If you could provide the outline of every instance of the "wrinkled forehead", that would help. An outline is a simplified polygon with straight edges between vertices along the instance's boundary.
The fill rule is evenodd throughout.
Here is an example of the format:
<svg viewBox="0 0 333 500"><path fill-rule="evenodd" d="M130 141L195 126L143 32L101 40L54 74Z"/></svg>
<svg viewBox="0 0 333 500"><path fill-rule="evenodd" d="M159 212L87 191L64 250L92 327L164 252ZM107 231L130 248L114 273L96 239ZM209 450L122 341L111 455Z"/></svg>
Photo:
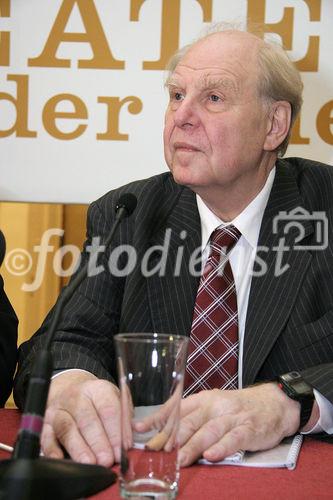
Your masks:
<svg viewBox="0 0 333 500"><path fill-rule="evenodd" d="M253 64L257 59L259 49L264 43L256 36L246 32L234 31L213 33L199 40L188 49L182 59L184 62L189 58L203 61L219 61L230 58L240 62L245 66Z"/></svg>
<svg viewBox="0 0 333 500"><path fill-rule="evenodd" d="M209 83L209 81L219 80L223 85L233 87L239 90L246 88L252 88L257 89L259 69L258 58L258 53L260 45L260 40L256 37L247 33L237 33L215 33L199 41L192 46L179 61L169 79L169 81L179 78L183 74L188 73L195 79L200 80L200 85Z"/></svg>

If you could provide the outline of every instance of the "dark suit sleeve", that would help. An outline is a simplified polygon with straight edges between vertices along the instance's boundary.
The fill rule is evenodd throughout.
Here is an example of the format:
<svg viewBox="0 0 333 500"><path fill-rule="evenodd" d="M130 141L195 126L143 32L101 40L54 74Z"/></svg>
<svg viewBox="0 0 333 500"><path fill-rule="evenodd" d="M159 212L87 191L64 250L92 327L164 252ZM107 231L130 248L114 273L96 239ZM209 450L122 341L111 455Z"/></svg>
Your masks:
<svg viewBox="0 0 333 500"><path fill-rule="evenodd" d="M79 368L89 371L98 377L111 381L117 381L116 360L113 337L117 332L151 331L152 326L146 290L147 284L140 271L140 258L149 243L152 229L163 219L160 213L171 209L170 196L164 196L164 205L161 201L161 192L171 176L167 173L146 180L134 182L108 193L91 205L88 211L86 240L81 256L80 269L90 257L89 249L91 245L102 245L113 227L116 206L121 195L128 192L133 193L139 201L134 213L123 221L116 231L114 240L104 254L100 250L94 274L84 280L66 305L52 343L52 349L54 370L62 370L70 368ZM23 406L27 383L37 354L44 345L53 311L51 310L42 326L30 340L20 346L19 353L18 370L14 384L14 399L19 408ZM126 272L126 267L129 263L126 248L134 249L137 257L133 271ZM177 199L181 191L178 187L173 197Z"/></svg>
<svg viewBox="0 0 333 500"><path fill-rule="evenodd" d="M95 276L89 277L83 281L76 292L66 305L52 345L53 360L54 370L62 370L70 368L80 368L91 372L98 377L113 381L114 371L113 336L118 330L123 288L122 279L112 276L108 271L108 264L110 251L105 254L100 253L97 265L100 269ZM36 355L43 346L53 312L51 310L41 327L31 339L20 346L18 372L15 379L14 392L15 401L19 408L23 408L26 387ZM97 202L89 206L87 222L87 237L81 257L80 268L85 264L90 255L88 247L93 243L102 244L112 225L112 212L108 220ZM112 248L120 243L117 237ZM123 227L117 232L118 236L124 231Z"/></svg>
<svg viewBox="0 0 333 500"><path fill-rule="evenodd" d="M2 277L0 275L0 406L3 406L8 398L12 389L13 377L15 370L17 358L17 331L18 321L15 313L7 297L3 287L4 286Z"/></svg>
<svg viewBox="0 0 333 500"><path fill-rule="evenodd" d="M312 367L302 371L302 374L305 380L316 389L323 395L333 404L333 388L332 384L333 376L333 363L324 364Z"/></svg>

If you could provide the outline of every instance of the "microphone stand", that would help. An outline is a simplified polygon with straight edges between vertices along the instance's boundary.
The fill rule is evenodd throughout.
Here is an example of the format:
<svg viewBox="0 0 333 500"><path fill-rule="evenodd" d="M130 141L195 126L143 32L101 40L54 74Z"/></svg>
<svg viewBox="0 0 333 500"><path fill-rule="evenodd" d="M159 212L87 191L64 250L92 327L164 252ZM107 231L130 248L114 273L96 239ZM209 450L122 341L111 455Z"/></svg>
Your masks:
<svg viewBox="0 0 333 500"><path fill-rule="evenodd" d="M0 461L0 500L72 500L92 495L106 488L115 482L117 477L115 473L108 468L98 465L82 464L67 460L39 458L40 450L40 439L46 407L49 388L53 370L53 364L51 350L51 344L65 306L81 283L89 275L96 252L92 253L88 261L64 289L55 305L49 330L44 347L37 355L29 382L26 400L17 439L11 459ZM135 208L137 201L134 195L127 193L120 197L116 210L115 222L105 244L104 252L111 242L116 231L123 218L131 214Z"/></svg>

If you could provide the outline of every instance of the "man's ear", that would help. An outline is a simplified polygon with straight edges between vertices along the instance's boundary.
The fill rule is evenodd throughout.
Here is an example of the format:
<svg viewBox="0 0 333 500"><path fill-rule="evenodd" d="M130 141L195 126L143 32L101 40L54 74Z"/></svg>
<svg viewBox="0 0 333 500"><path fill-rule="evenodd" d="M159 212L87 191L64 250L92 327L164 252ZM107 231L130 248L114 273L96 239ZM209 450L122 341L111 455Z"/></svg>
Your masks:
<svg viewBox="0 0 333 500"><path fill-rule="evenodd" d="M288 134L290 128L291 118L291 106L289 102L285 101L276 101L271 104L269 112L269 117L268 122L266 139L264 145L264 150L269 151L275 151L278 147L284 140Z"/></svg>

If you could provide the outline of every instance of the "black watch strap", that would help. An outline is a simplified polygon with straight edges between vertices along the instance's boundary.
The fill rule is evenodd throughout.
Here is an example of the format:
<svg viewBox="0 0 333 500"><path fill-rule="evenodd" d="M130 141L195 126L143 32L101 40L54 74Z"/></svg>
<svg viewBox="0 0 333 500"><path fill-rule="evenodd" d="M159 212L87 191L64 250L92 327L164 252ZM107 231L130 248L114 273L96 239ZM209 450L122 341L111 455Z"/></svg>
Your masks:
<svg viewBox="0 0 333 500"><path fill-rule="evenodd" d="M301 406L300 423L300 428L302 428L308 421L311 415L314 401L314 396L313 389L310 384L305 381L299 372L295 371L284 374L278 377L278 383L280 388L284 391L286 395L295 400L299 402Z"/></svg>
<svg viewBox="0 0 333 500"><path fill-rule="evenodd" d="M300 401L301 405L300 424L300 428L303 428L305 425L309 420L312 412L314 399L310 401L308 400L303 400L305 401Z"/></svg>

